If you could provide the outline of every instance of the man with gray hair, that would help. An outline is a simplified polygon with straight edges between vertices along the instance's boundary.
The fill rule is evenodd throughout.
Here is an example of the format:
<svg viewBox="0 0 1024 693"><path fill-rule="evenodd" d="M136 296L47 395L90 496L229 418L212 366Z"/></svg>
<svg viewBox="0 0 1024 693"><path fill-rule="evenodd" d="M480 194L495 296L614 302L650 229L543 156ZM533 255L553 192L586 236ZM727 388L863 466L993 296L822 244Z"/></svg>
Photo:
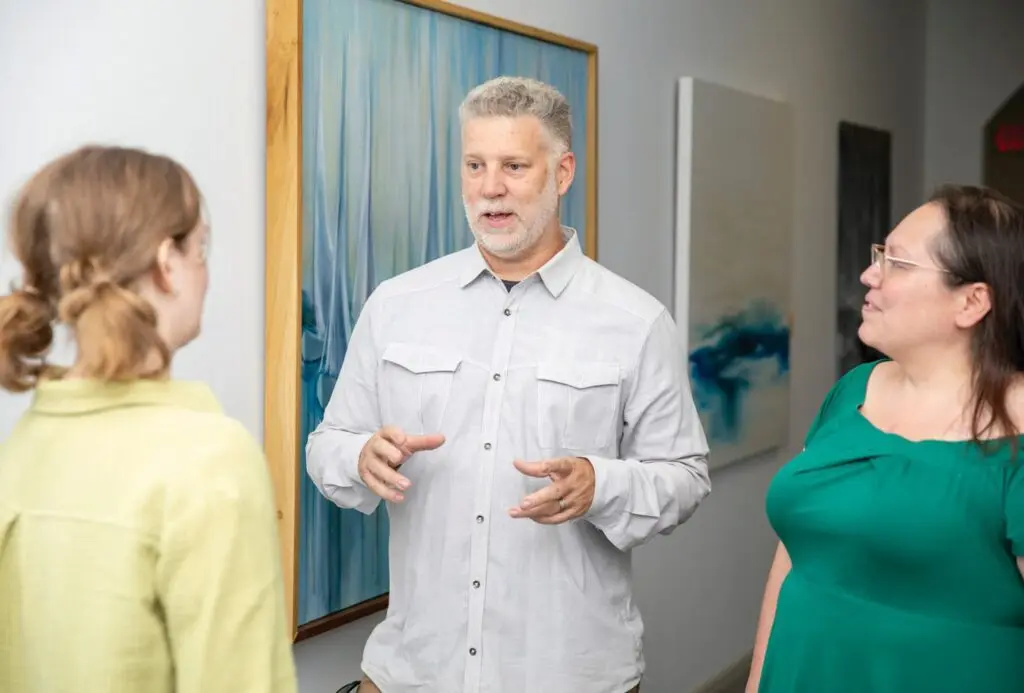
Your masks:
<svg viewBox="0 0 1024 693"><path fill-rule="evenodd" d="M583 255L576 231L559 224L559 201L572 185L575 169L569 104L553 87L528 79L501 77L474 88L461 106L463 201L476 244L379 284L361 313L322 424L309 436L307 470L322 494L339 506L371 513L383 498L390 514L390 601L387 616L373 631L363 652L361 693L500 693L504 692L621 693L638 690L643 671L642 622L631 588L631 549L687 520L710 491L706 462L707 443L693 403L675 326L667 310L650 295Z"/></svg>

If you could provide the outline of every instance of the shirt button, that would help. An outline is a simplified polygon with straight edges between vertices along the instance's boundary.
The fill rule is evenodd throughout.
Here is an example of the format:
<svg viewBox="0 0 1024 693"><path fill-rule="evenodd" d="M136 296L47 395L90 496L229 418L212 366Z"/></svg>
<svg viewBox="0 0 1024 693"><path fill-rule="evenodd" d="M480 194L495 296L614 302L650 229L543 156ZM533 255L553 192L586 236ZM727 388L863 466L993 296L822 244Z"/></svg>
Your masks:
<svg viewBox="0 0 1024 693"><path fill-rule="evenodd" d="M480 583L478 580L474 580L472 584L474 588L478 588L480 587Z"/></svg>
<svg viewBox="0 0 1024 693"><path fill-rule="evenodd" d="M482 515L478 515L477 517L476 515L476 521L478 524L483 522L484 521L484 517Z"/></svg>
<svg viewBox="0 0 1024 693"><path fill-rule="evenodd" d="M469 649L469 653L471 656L475 656L477 652L476 648L472 648L472 647Z"/></svg>
<svg viewBox="0 0 1024 693"><path fill-rule="evenodd" d="M496 373L493 376L493 380L498 381L501 379L501 375Z"/></svg>
<svg viewBox="0 0 1024 693"><path fill-rule="evenodd" d="M504 315L506 316L510 316L511 314L511 310L506 308L504 311Z"/></svg>
<svg viewBox="0 0 1024 693"><path fill-rule="evenodd" d="M491 445L489 442L484 444L484 449L486 450L490 450L492 446Z"/></svg>

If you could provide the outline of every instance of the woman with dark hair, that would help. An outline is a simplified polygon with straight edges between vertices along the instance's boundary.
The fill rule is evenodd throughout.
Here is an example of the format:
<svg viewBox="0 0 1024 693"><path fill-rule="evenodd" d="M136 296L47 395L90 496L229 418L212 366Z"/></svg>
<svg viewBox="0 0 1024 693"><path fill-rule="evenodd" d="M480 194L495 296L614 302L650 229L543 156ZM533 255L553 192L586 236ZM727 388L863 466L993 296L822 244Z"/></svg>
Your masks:
<svg viewBox="0 0 1024 693"><path fill-rule="evenodd" d="M1024 208L992 190L974 187L947 186L900 222L883 245L871 247L871 263L861 276L867 290L859 336L887 358L852 368L832 387L807 434L804 451L780 470L767 491L767 513L780 541L767 581L747 691L762 693L1018 693L1024 689L1024 454L1020 449L1024 410Z"/></svg>
<svg viewBox="0 0 1024 693"><path fill-rule="evenodd" d="M23 269L22 286L0 299L0 387L12 392L33 392L31 405L0 449L0 692L18 693L295 693L296 681L287 626L274 501L266 463L257 442L236 422L225 416L206 385L176 381L168 376L174 353L198 336L208 281L207 250L210 230L201 213L201 194L189 173L174 160L133 149L86 146L49 163L28 180L15 203L7 240ZM56 324L69 328L77 351L69 369L46 363Z"/></svg>

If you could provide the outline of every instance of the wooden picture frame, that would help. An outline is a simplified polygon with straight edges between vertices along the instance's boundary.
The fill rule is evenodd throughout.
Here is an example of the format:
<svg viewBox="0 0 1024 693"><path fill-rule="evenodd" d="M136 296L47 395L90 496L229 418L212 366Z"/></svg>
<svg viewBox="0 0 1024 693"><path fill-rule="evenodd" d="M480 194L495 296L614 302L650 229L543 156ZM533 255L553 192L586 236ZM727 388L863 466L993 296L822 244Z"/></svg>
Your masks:
<svg viewBox="0 0 1024 693"><path fill-rule="evenodd" d="M386 593L304 623L299 619L300 490L306 471L300 461L304 444L300 414L300 382L303 297L303 91L303 0L268 0L266 11L266 261L265 310L266 317L264 444L275 488L290 631L295 642L332 629L387 607ZM594 45L437 0L331 0L336 3L396 3L585 53L587 69L584 104L572 103L572 108L585 110L585 131L574 134L574 149L585 161L578 169L574 187L583 184L585 192L585 228L579 230L586 254L596 258L597 238L597 49Z"/></svg>

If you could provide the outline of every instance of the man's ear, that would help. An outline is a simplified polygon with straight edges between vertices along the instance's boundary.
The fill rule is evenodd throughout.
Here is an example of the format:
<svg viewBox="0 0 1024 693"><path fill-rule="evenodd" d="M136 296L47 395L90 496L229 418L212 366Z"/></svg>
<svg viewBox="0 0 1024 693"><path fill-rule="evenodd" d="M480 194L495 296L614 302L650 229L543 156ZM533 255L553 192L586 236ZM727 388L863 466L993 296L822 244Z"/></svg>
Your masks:
<svg viewBox="0 0 1024 693"><path fill-rule="evenodd" d="M557 161L556 177L558 193L561 196L565 195L569 189L574 179L576 164L575 155L570 151L562 154Z"/></svg>

